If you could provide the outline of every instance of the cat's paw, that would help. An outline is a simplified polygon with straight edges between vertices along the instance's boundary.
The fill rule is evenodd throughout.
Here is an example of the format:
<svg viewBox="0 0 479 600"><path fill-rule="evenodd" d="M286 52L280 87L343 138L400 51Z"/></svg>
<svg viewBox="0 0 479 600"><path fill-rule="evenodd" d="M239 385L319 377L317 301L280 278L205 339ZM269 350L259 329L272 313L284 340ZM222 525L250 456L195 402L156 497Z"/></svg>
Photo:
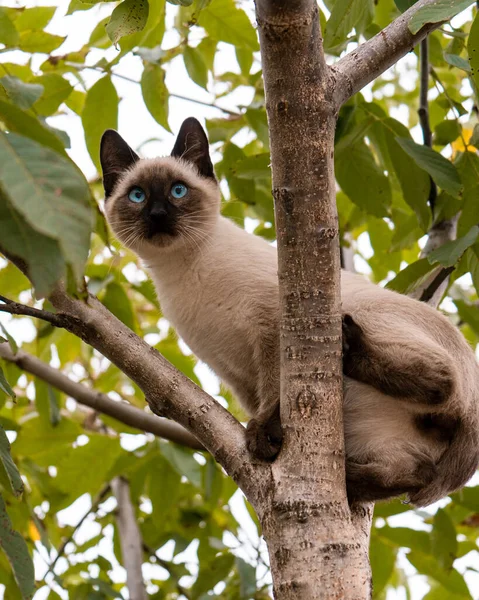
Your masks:
<svg viewBox="0 0 479 600"><path fill-rule="evenodd" d="M260 421L256 419L251 419L247 425L246 434L246 441L248 450L253 457L263 460L273 460L277 455L281 447L282 437L281 425L279 419L271 419L265 422Z"/></svg>
<svg viewBox="0 0 479 600"><path fill-rule="evenodd" d="M363 335L363 331L359 325L354 321L353 317L349 314L344 314L342 317L342 336L343 354L346 355L351 351L359 346L361 342Z"/></svg>

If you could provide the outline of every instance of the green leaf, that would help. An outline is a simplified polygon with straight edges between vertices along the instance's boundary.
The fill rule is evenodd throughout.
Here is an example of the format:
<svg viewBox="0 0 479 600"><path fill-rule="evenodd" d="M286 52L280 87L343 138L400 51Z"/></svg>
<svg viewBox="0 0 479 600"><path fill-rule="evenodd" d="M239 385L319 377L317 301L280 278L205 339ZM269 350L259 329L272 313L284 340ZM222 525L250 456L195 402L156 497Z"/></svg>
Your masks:
<svg viewBox="0 0 479 600"><path fill-rule="evenodd" d="M100 172L99 150L101 137L106 129L117 129L118 123L118 96L115 88L111 80L110 76L105 76L94 84L88 91L82 115L82 122L85 133L85 139L88 151L96 167Z"/></svg>
<svg viewBox="0 0 479 600"><path fill-rule="evenodd" d="M14 530L6 509L5 502L0 495L0 545L5 553L12 567L16 582L21 592L23 600L30 600L33 596L35 589L34 568L33 563L26 544L22 536Z"/></svg>
<svg viewBox="0 0 479 600"><path fill-rule="evenodd" d="M411 32L415 34L425 25L429 23L439 23L444 21L448 21L457 14L470 6L475 0L437 0L432 4L420 8L413 16L410 20L408 26Z"/></svg>
<svg viewBox="0 0 479 600"><path fill-rule="evenodd" d="M270 167L271 158L269 153L261 153L263 154L254 155L238 161L233 167L232 172L237 178L252 179L258 178L259 179L269 178L271 175L271 165Z"/></svg>
<svg viewBox="0 0 479 600"><path fill-rule="evenodd" d="M375 528L375 535L385 539L392 543L399 548L403 547L422 552L430 553L431 547L431 542L429 533L412 529L405 527L395 527L385 526L380 528Z"/></svg>
<svg viewBox="0 0 479 600"><path fill-rule="evenodd" d="M189 76L196 84L205 89L207 88L208 78L208 72L207 67L201 54L197 49L187 46L184 51L183 56L184 63Z"/></svg>
<svg viewBox="0 0 479 600"><path fill-rule="evenodd" d="M96 434L91 436L87 444L67 451L57 464L58 470L58 486L60 490L68 494L85 493L96 493L103 486L109 471L113 466L121 452L119 440ZM95 469L86 469L84 465L94 465Z"/></svg>
<svg viewBox="0 0 479 600"><path fill-rule="evenodd" d="M453 522L445 510L439 509L435 515L433 521L433 529L431 533L431 546L432 552L438 561L445 570L449 570L452 566L457 556L457 548L458 550L456 531Z"/></svg>
<svg viewBox="0 0 479 600"><path fill-rule="evenodd" d="M215 40L227 42L237 47L245 47L255 51L259 49L256 32L245 12L237 7L233 0L215 0L201 11L198 20L198 24L205 29L209 36Z"/></svg>
<svg viewBox="0 0 479 600"><path fill-rule="evenodd" d="M119 40L123 37L134 33L143 30L148 20L149 5L147 0L124 0L114 9L109 22L106 26L106 30L111 41L116 45Z"/></svg>
<svg viewBox="0 0 479 600"><path fill-rule="evenodd" d="M43 86L38 84L25 83L19 78L8 75L0 78L0 82L11 101L22 109L28 110L42 94L44 90Z"/></svg>
<svg viewBox="0 0 479 600"><path fill-rule="evenodd" d="M53 6L37 6L30 8L26 8L20 11L18 16L15 21L16 28L21 32L30 30L39 31L43 30L48 24L54 16L57 7Z"/></svg>
<svg viewBox="0 0 479 600"><path fill-rule="evenodd" d="M428 174L416 164L415 160L406 153L397 141L397 136L411 139L409 132L403 124L396 120L388 117L380 118L375 113L376 105L365 104L361 105L367 113L374 116L377 120L370 129L370 133L375 135L377 142L381 148L381 152L385 154L384 159L386 163L386 168L391 169L387 161L388 157L399 182L404 199L409 206L413 209L417 217L419 224L423 231L428 231L431 218L431 213L428 203L428 199L431 183Z"/></svg>
<svg viewBox="0 0 479 600"><path fill-rule="evenodd" d="M452 195L457 197L461 192L463 187L456 168L452 163L437 152L426 146L415 143L413 140L404 138L397 137L396 140L404 150L415 160L419 167L423 168L433 178L437 185Z"/></svg>
<svg viewBox="0 0 479 600"><path fill-rule="evenodd" d="M189 451L179 446L172 443L161 443L161 454L167 459L171 465L180 475L185 476L194 485L200 489L202 485L202 480L201 467L198 462L194 459L193 454Z"/></svg>
<svg viewBox="0 0 479 600"><path fill-rule="evenodd" d="M27 421L21 424L21 428L16 439L12 444L15 457L26 457L34 461L39 464L56 464L71 447L73 443L83 431L79 424L68 419L64 419L55 427L50 423L38 418L31 418Z"/></svg>
<svg viewBox="0 0 479 600"><path fill-rule="evenodd" d="M102 303L119 319L133 331L137 331L137 325L131 303L125 291L121 285L116 282L110 282L107 287L105 295L101 299Z"/></svg>
<svg viewBox="0 0 479 600"><path fill-rule="evenodd" d="M64 37L48 33L44 31L25 31L20 34L20 39L18 47L25 52L32 53L44 53L48 54L59 47L63 43L65 39Z"/></svg>
<svg viewBox="0 0 479 600"><path fill-rule="evenodd" d="M442 246L431 252L427 258L431 264L437 262L438 262L445 267L452 267L457 263L466 250L476 242L479 234L479 226L474 225L466 235L453 241L448 242Z"/></svg>
<svg viewBox="0 0 479 600"><path fill-rule="evenodd" d="M479 312L476 306L468 304L464 301L458 299L453 301L458 310L458 314L461 320L465 322L472 328L475 333L479 336Z"/></svg>
<svg viewBox="0 0 479 600"><path fill-rule="evenodd" d="M16 46L19 41L19 35L17 30L14 24L8 15L7 11L4 8L0 7L0 43L1 43L8 47Z"/></svg>
<svg viewBox="0 0 479 600"><path fill-rule="evenodd" d="M472 25L467 42L467 48L470 68L472 77L475 83L476 90L479 90L479 17L477 12Z"/></svg>
<svg viewBox="0 0 479 600"><path fill-rule="evenodd" d="M444 53L444 58L447 63L452 66L460 69L466 72L471 73L471 68L469 62L465 59L455 54Z"/></svg>
<svg viewBox="0 0 479 600"><path fill-rule="evenodd" d="M16 106L4 101L0 100L0 121L4 123L7 129L12 132L16 132L26 136L38 142L43 145L53 149L65 156L64 146L60 138L56 135L51 130L40 123L39 120L22 110Z"/></svg>
<svg viewBox="0 0 479 600"><path fill-rule="evenodd" d="M430 274L434 270L435 266L429 262L428 258L423 258L409 265L398 273L395 278L390 281L386 284L386 288L396 291L403 294L408 295L418 287Z"/></svg>
<svg viewBox="0 0 479 600"><path fill-rule="evenodd" d="M0 425L0 459L7 474L12 493L18 497L23 493L24 488L22 479L18 470L11 457L10 450L10 444L7 436L3 428Z"/></svg>
<svg viewBox="0 0 479 600"><path fill-rule="evenodd" d="M0 329L4 334L10 346L10 348L13 354L16 354L18 351L18 347L13 337L11 336L2 323L0 323Z"/></svg>
<svg viewBox="0 0 479 600"><path fill-rule="evenodd" d="M66 268L64 260L57 242L50 238L37 233L10 204L0 186L0 251L4 251L23 260L27 265L32 282L35 288L37 297L44 297L51 291L55 283L66 274Z"/></svg>
<svg viewBox="0 0 479 600"><path fill-rule="evenodd" d="M0 183L9 202L37 232L57 240L66 262L70 264L77 279L82 275L90 244L90 237L92 222L88 185L79 171L66 159L33 141L16 134L0 134Z"/></svg>
<svg viewBox="0 0 479 600"><path fill-rule="evenodd" d="M226 578L233 566L235 559L233 554L227 553L229 554L220 554L214 558L212 562L208 564L203 563L198 576L191 590L192 597L198 599L203 598L202 594L204 594L213 588L218 583Z"/></svg>
<svg viewBox="0 0 479 600"><path fill-rule="evenodd" d="M395 3L397 7L401 12L405 12L407 10L417 2L417 0L394 0Z"/></svg>
<svg viewBox="0 0 479 600"><path fill-rule="evenodd" d="M440 123L435 127L434 132L434 144L441 145L445 145L450 143L454 141L461 135L462 129L458 121L456 120L445 120Z"/></svg>
<svg viewBox="0 0 479 600"><path fill-rule="evenodd" d="M362 24L369 14L371 9L369 0L336 0L332 9L330 17L327 22L324 34L324 44L326 49L333 48L345 42L350 31L357 26Z"/></svg>
<svg viewBox="0 0 479 600"><path fill-rule="evenodd" d="M376 595L380 593L385 587L393 572L396 559L396 553L394 548L380 540L377 536L373 535L371 538L370 549L370 558L373 580L373 588Z"/></svg>
<svg viewBox="0 0 479 600"><path fill-rule="evenodd" d="M144 69L141 80L141 86L144 102L150 113L160 125L168 131L171 131L168 122L168 103L169 95L165 83L165 72L159 65L151 64L147 64Z"/></svg>
<svg viewBox="0 0 479 600"><path fill-rule="evenodd" d="M471 595L461 574L453 568L445 570L442 565L438 562L434 556L423 554L419 552L413 551L406 555L410 563L417 569L419 573L424 574L432 578L441 584L444 588L453 593L460 594L465 598L472 599Z"/></svg>
<svg viewBox="0 0 479 600"><path fill-rule="evenodd" d="M17 398L13 390L6 379L2 369L0 366L0 390L13 399Z"/></svg>
<svg viewBox="0 0 479 600"><path fill-rule="evenodd" d="M61 103L65 101L73 90L72 86L66 79L55 73L48 73L35 79L35 82L43 87L44 91L40 99L36 102L34 107L36 112L42 115L47 116L54 114L58 109Z"/></svg>
<svg viewBox="0 0 479 600"><path fill-rule="evenodd" d="M372 152L362 139L350 147L348 152L342 153L336 156L336 177L341 188L354 203L369 214L379 217L387 216L387 208L391 202L391 191L388 179L375 161Z"/></svg>

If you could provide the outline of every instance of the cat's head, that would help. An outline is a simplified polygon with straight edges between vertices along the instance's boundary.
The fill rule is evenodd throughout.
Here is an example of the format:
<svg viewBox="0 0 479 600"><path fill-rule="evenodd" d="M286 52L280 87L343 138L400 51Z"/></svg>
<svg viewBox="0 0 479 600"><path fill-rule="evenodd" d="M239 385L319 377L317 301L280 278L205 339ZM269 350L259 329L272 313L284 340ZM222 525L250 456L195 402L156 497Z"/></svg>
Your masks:
<svg viewBox="0 0 479 600"><path fill-rule="evenodd" d="M105 193L105 210L108 221L119 240L126 246L141 255L150 254L152 250L183 245L200 246L202 241L207 239L218 218L220 202L220 192L210 158L208 141L204 131L197 119L189 118L183 122L170 157L141 160L116 131L108 130L102 136L100 153Z"/></svg>

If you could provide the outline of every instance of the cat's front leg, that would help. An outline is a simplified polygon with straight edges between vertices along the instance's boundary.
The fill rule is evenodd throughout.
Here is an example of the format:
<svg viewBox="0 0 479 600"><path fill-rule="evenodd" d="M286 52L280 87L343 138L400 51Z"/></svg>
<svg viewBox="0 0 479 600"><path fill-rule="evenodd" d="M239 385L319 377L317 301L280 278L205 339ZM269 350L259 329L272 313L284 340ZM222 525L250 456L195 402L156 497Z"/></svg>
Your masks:
<svg viewBox="0 0 479 600"><path fill-rule="evenodd" d="M274 331L268 331L261 335L255 353L255 360L258 366L257 394L259 403L258 410L247 426L246 437L248 450L254 457L266 460L273 460L279 452L282 442L282 432L279 400L280 390L279 357L279 335Z"/></svg>
<svg viewBox="0 0 479 600"><path fill-rule="evenodd" d="M401 330L400 335L403 339L399 341L392 336L390 341L377 340L367 335L363 329L350 315L346 314L343 318L343 371L345 375L372 386L388 395L430 405L439 405L446 401L451 395L454 389L455 377L452 363L446 352L432 342L428 344L416 342L412 333L410 340L404 341L404 336Z"/></svg>

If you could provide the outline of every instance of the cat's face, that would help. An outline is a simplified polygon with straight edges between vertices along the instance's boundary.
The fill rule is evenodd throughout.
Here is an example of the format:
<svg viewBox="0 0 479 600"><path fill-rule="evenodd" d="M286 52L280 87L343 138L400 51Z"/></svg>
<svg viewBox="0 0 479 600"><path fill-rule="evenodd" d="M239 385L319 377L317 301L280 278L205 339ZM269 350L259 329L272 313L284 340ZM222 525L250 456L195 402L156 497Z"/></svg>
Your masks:
<svg viewBox="0 0 479 600"><path fill-rule="evenodd" d="M216 223L219 214L220 192L209 156L208 141L200 123L191 117L183 123L170 158L140 159L116 132L109 130L103 135L100 152L105 192L105 210L107 219L115 234L122 243L140 255L146 255L159 248L173 248L180 245L189 245L193 248L200 246Z"/></svg>

